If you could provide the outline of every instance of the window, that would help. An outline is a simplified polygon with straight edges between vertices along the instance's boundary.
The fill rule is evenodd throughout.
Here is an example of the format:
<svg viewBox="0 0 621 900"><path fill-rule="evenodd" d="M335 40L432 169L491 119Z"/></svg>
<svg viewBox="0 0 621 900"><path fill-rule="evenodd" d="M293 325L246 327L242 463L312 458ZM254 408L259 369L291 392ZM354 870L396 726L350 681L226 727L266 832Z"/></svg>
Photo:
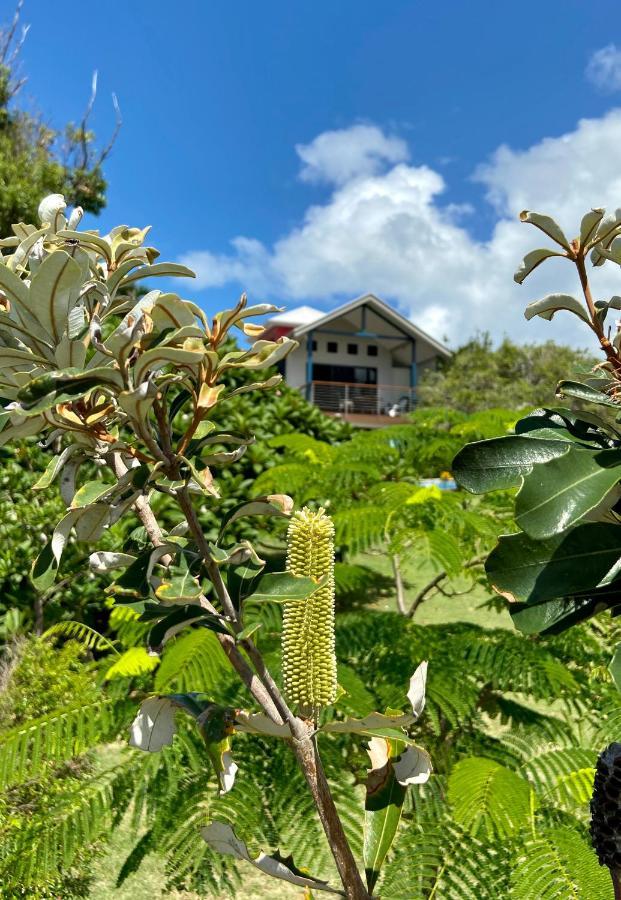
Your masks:
<svg viewBox="0 0 621 900"><path fill-rule="evenodd" d="M378 355L378 349L377 345L368 345L367 348L367 355L373 357L377 357Z"/></svg>
<svg viewBox="0 0 621 900"><path fill-rule="evenodd" d="M338 351L338 342L328 341L327 344L327 352L330 353L337 353Z"/></svg>
<svg viewBox="0 0 621 900"><path fill-rule="evenodd" d="M357 355L358 351L358 345L354 343L352 343L347 345L347 353L350 355Z"/></svg>
<svg viewBox="0 0 621 900"><path fill-rule="evenodd" d="M316 340L312 340L312 351L315 352L317 351L317 342Z"/></svg>

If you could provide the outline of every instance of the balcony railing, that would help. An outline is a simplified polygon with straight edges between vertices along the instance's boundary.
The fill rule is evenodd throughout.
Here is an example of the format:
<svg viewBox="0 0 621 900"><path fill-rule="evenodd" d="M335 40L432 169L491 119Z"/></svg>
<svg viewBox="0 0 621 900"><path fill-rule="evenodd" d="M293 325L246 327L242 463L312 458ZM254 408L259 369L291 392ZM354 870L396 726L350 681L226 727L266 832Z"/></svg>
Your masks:
<svg viewBox="0 0 621 900"><path fill-rule="evenodd" d="M346 418L350 415L383 416L398 418L413 410L416 404L416 388L391 385L318 381L313 381L300 389L304 396L324 411L340 415Z"/></svg>

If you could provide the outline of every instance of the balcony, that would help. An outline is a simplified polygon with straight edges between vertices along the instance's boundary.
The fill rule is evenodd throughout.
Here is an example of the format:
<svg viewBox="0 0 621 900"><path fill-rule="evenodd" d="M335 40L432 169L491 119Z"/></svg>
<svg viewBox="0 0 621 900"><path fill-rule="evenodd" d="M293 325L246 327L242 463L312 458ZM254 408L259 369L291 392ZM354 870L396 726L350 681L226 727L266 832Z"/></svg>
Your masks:
<svg viewBox="0 0 621 900"><path fill-rule="evenodd" d="M303 395L312 403L324 412L354 424L370 427L407 422L407 414L416 407L416 388L391 385L322 381L314 381L299 388Z"/></svg>

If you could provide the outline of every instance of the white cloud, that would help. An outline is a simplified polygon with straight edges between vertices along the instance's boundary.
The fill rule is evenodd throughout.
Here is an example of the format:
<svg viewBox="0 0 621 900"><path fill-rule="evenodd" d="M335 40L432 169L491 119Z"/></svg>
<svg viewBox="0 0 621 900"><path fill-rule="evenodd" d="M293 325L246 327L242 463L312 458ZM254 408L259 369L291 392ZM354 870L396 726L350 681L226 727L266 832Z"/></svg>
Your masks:
<svg viewBox="0 0 621 900"><path fill-rule="evenodd" d="M606 92L613 92L621 90L621 50L612 43L593 53L587 65L586 76L595 86Z"/></svg>
<svg viewBox="0 0 621 900"><path fill-rule="evenodd" d="M371 291L393 303L434 336L460 344L478 329L490 330L497 339L505 333L524 341L549 338L586 345L590 335L568 314L560 313L551 325L538 319L527 324L522 315L526 303L552 291L573 292L579 291L572 265L560 259L541 266L521 288L513 283L513 273L524 253L548 242L540 232L517 221L517 213L525 207L552 214L572 237L577 232L582 214L592 206L621 207L621 172L617 164L617 149L621 144L621 111L613 111L600 119L582 120L571 133L546 139L522 152L502 146L474 173L497 217L489 240L475 239L471 225L476 213L441 202L446 183L440 174L427 166L407 164L403 147L395 158L370 152L371 142L359 126L318 136L307 148L321 149L302 157L303 164L336 184L326 202L308 208L299 224L269 248L255 239L236 237L229 254L213 254L206 250L186 254L183 262L197 270L199 288L235 283L255 295L268 295L290 305L304 302L327 306L336 299ZM621 292L621 273L612 265L594 271L594 284L603 296ZM325 146L338 148L333 162ZM348 146L349 167L339 149ZM359 153L351 147L360 140ZM375 135L375 148L382 145Z"/></svg>
<svg viewBox="0 0 621 900"><path fill-rule="evenodd" d="M326 182L339 185L359 176L370 176L381 170L385 164L404 162L410 157L406 142L399 137L386 135L376 126L359 124L346 129L323 132L308 144L297 144L295 150L304 164L299 175L301 180L309 182Z"/></svg>

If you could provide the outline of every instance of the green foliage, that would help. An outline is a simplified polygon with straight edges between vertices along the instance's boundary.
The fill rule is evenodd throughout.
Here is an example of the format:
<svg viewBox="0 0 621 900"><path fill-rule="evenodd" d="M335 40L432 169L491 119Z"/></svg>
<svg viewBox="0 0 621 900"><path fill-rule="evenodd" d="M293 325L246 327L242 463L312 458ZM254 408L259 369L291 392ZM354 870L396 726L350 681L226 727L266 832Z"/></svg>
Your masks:
<svg viewBox="0 0 621 900"><path fill-rule="evenodd" d="M102 170L102 164L109 149L99 154L94 153L94 136L85 119L79 127L70 122L62 131L54 130L40 116L34 116L18 106L16 101L22 82L12 72L19 43L13 38L19 18L19 9L14 23L0 32L0 187L0 233L6 234L13 222L28 221L34 218L41 197L51 193L65 193L73 203L96 215L105 205L106 184Z"/></svg>
<svg viewBox="0 0 621 900"><path fill-rule="evenodd" d="M489 334L481 334L456 351L449 360L442 361L438 370L425 372L417 390L420 403L429 406L445 406L467 413L488 409L500 405L513 409L533 408L548 403L555 390L558 381L571 375L585 375L592 369L595 359L587 352L550 341L540 344L518 344L507 338L495 349Z"/></svg>

